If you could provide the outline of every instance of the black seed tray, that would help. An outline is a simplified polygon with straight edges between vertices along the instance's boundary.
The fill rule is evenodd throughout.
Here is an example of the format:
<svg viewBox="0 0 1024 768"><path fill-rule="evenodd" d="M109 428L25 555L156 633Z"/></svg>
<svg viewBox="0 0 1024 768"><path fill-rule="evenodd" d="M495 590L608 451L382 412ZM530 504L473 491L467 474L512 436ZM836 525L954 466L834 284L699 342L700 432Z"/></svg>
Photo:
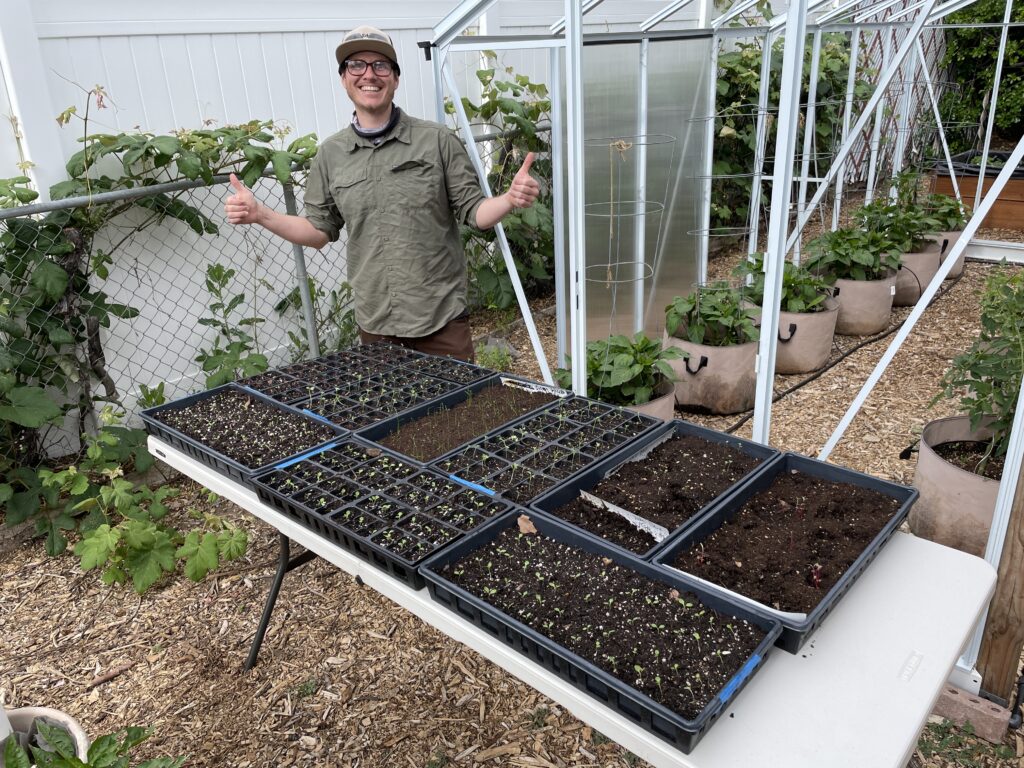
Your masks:
<svg viewBox="0 0 1024 768"><path fill-rule="evenodd" d="M514 503L525 505L587 468L597 461L635 443L648 442L656 432L664 427L664 422L638 413L584 398L574 397L545 406L534 415L489 434L432 462L430 466L458 481L473 483L489 491L499 493Z"/></svg>
<svg viewBox="0 0 1024 768"><path fill-rule="evenodd" d="M715 443L726 444L743 453L762 460L757 467L673 531L669 531L670 536L641 555L629 551L588 531L572 526L585 535L595 536L607 546L650 561L668 544L673 533L683 531L687 526L695 523L713 506L735 493L759 473L766 470L772 460L781 455L778 450L746 439L709 429L681 420L674 420L655 430L647 440L633 444L595 463L577 475L531 503L530 508L558 517L554 510L576 499L581 491L589 491L607 476L640 454L651 449L661 442L673 436L694 435Z"/></svg>
<svg viewBox="0 0 1024 768"><path fill-rule="evenodd" d="M259 374L239 380L238 384L254 390L283 403L291 403L309 395L308 386L300 380L280 370L269 370Z"/></svg>
<svg viewBox="0 0 1024 768"><path fill-rule="evenodd" d="M732 495L719 501L695 523L666 540L664 548L654 557L653 562L677 572L671 565L678 553L698 544L727 521L733 519L747 500L772 484L776 476L793 470L826 480L846 483L872 490L900 501L901 505L895 514L810 613L801 622L765 606L760 607L781 619L783 630L777 644L783 650L795 654L835 607L901 524L919 494L915 488L887 481L845 468L819 461L794 453L784 453ZM712 584L708 588L727 596L734 594L724 587Z"/></svg>
<svg viewBox="0 0 1024 768"><path fill-rule="evenodd" d="M362 344L352 347L350 351L367 359L381 361L394 366L401 365L427 356L426 355L409 348L384 342L376 342L369 344Z"/></svg>
<svg viewBox="0 0 1024 768"><path fill-rule="evenodd" d="M565 399L572 397L572 393L565 390L540 384L526 379L502 374L494 375L452 392L430 402L404 412L396 416L358 430L355 435L371 442L378 442L411 423L440 411L453 408L473 397L484 389L496 386L509 386L526 385L530 388L546 392L558 398ZM514 424L550 406L550 402L521 415L507 423ZM411 457L404 457L410 461L421 463ZM456 452L460 446L447 453Z"/></svg>
<svg viewBox="0 0 1024 768"><path fill-rule="evenodd" d="M372 425L421 405L429 403L463 388L456 383L424 375L415 380L410 379L408 374L400 370L394 370L324 391L294 403L294 407L316 415L349 430L356 430Z"/></svg>
<svg viewBox="0 0 1024 768"><path fill-rule="evenodd" d="M157 415L170 410L179 410L209 398L225 390L239 390L273 407L325 425L334 431L338 437L347 435L348 431L314 416L283 404L260 392L231 383L141 411L141 416L147 433L167 442L184 453L219 472L239 481L244 487L253 488L252 476L295 454L283 455L276 460L261 467L249 467L216 451L160 421ZM316 450L330 444L331 440L316 446L308 446L300 450ZM258 431L261 424L253 423L252 430Z"/></svg>
<svg viewBox="0 0 1024 768"><path fill-rule="evenodd" d="M382 569L416 590L425 584L417 569L421 561L487 520L506 511L510 505L456 483L375 446L349 439L327 450L311 452L282 463L253 479L257 496L264 502L320 535Z"/></svg>
<svg viewBox="0 0 1024 768"><path fill-rule="evenodd" d="M598 540L580 535L579 530L543 513L533 513L530 518L539 533L561 542L610 559L643 575L684 592L694 593L707 607L749 622L766 632L766 637L741 669L696 719L688 720L540 633L450 582L439 571L496 538L505 529L514 526L521 511L513 509L423 563L420 568L432 598L564 680L573 684L624 717L688 754L725 710L726 704L743 689L751 677L763 664L781 630L777 620L703 588L685 575L653 566L620 549L611 549Z"/></svg>
<svg viewBox="0 0 1024 768"><path fill-rule="evenodd" d="M421 358L403 363L405 369L443 379L462 385L466 385L493 376L496 372L472 364L444 357L430 355L426 355Z"/></svg>

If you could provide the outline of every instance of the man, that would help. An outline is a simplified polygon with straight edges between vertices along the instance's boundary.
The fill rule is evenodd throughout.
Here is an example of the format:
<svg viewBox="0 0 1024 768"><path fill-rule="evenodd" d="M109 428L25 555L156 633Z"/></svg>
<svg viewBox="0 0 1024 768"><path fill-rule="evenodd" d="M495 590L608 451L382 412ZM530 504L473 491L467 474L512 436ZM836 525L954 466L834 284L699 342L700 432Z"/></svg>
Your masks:
<svg viewBox="0 0 1024 768"><path fill-rule="evenodd" d="M337 239L342 225L348 229L348 278L354 289L356 319L363 343L386 339L425 352L472 360L473 350L466 303L466 266L459 233L460 224L489 229L514 209L532 206L539 193L539 184L528 173L534 157L529 153L506 193L489 199L482 193L465 148L449 128L406 115L393 101L401 72L390 36L367 25L347 33L335 52L342 84L355 108L352 124L322 142L307 178L304 216L284 215L262 205L233 174L230 179L235 192L225 202L226 217L231 224L258 224L289 241L318 249Z"/></svg>

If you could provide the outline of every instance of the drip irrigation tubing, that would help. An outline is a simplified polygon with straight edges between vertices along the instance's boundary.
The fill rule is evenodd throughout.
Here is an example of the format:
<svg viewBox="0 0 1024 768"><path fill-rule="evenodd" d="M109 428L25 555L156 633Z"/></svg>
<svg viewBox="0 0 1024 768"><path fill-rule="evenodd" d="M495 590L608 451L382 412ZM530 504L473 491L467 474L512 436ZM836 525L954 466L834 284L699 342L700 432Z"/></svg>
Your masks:
<svg viewBox="0 0 1024 768"><path fill-rule="evenodd" d="M783 391L772 397L772 404L776 403L806 385L814 381L854 353L865 347L889 337L901 328L906 321L906 317L903 321L873 336L867 338L841 353L835 360L831 360L812 374ZM945 281L940 291L936 293L929 306L945 296L963 277L963 272L955 278ZM753 417L755 411L751 410L736 422L724 430L725 433L731 434Z"/></svg>

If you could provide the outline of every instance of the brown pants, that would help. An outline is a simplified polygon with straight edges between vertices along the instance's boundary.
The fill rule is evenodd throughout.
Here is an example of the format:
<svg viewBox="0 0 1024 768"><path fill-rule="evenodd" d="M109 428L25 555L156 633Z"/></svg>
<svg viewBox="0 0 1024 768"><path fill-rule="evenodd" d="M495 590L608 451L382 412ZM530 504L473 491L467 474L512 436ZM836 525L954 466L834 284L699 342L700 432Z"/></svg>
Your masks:
<svg viewBox="0 0 1024 768"><path fill-rule="evenodd" d="M462 315L452 320L433 333L423 337L402 337L372 334L359 329L360 340L365 344L382 341L403 346L424 353L455 358L469 362L474 362L475 358L470 325L468 315Z"/></svg>

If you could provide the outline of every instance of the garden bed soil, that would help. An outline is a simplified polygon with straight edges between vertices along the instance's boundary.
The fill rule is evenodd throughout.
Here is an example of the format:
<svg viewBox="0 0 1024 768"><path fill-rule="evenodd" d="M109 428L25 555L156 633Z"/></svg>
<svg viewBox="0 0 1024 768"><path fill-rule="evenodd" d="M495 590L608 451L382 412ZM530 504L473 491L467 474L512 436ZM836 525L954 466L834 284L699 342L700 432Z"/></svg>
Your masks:
<svg viewBox="0 0 1024 768"><path fill-rule="evenodd" d="M899 510L901 502L871 490L850 484L821 479L799 471L789 471L779 475L770 486L748 499L735 516L694 546L676 555L672 566L781 611L793 613L810 613Z"/></svg>
<svg viewBox="0 0 1024 768"><path fill-rule="evenodd" d="M528 390L512 385L495 384L476 393L462 402L402 425L390 435L375 441L385 447L423 462L431 461L454 449L558 398L550 393Z"/></svg>
<svg viewBox="0 0 1024 768"><path fill-rule="evenodd" d="M439 571L443 577L687 719L694 720L738 672L766 635L760 628L704 606L697 597L648 578L624 566L537 533L525 515L518 526L511 526L485 545Z"/></svg>
<svg viewBox="0 0 1024 768"><path fill-rule="evenodd" d="M1004 466L1004 457L990 457L985 465L984 472L977 472L977 468L985 458L990 448L990 443L977 441L953 441L940 444L932 447L933 452L943 460L965 471L981 475L989 479L999 481L1002 477Z"/></svg>
<svg viewBox="0 0 1024 768"><path fill-rule="evenodd" d="M726 444L707 440L697 435L677 435L656 446L644 460L626 462L587 492L672 531L685 523L713 500L753 470L761 460ZM579 498L554 510L550 513L639 554L647 553L656 543L653 536L639 530L620 515Z"/></svg>
<svg viewBox="0 0 1024 768"><path fill-rule="evenodd" d="M336 437L336 431L329 426L290 410L272 405L252 394L236 388L226 388L207 397L195 400L180 408L171 407L154 413L152 417L193 440L224 456L252 469L257 469L319 445Z"/></svg>

